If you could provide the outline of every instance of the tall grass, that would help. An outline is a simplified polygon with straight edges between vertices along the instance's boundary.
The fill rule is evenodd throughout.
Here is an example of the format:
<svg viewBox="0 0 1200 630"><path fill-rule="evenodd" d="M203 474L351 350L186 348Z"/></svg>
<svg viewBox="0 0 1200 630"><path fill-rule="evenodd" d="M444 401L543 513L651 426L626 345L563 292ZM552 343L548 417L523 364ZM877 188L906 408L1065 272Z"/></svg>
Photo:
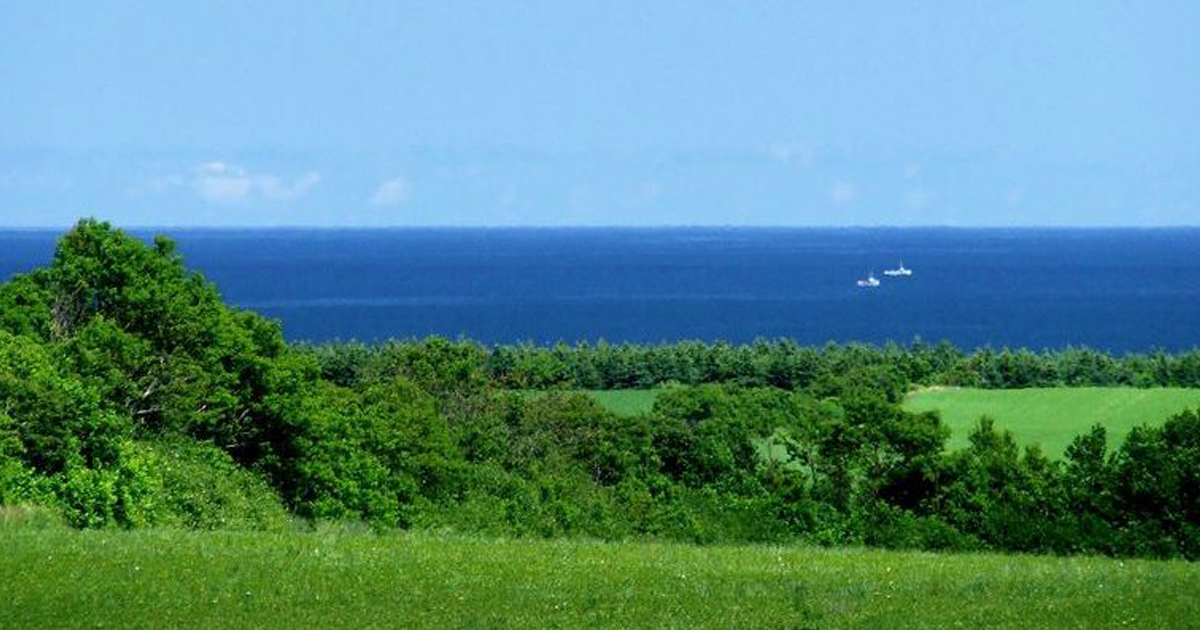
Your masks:
<svg viewBox="0 0 1200 630"><path fill-rule="evenodd" d="M1200 625L1200 564L990 555L944 555L852 549L831 550L768 546L704 547L666 544L472 539L428 534L371 535L330 531L310 533L194 533L178 531L88 531L0 526L0 625L9 628L101 627L162 628L298 627L499 628L1185 628Z"/></svg>

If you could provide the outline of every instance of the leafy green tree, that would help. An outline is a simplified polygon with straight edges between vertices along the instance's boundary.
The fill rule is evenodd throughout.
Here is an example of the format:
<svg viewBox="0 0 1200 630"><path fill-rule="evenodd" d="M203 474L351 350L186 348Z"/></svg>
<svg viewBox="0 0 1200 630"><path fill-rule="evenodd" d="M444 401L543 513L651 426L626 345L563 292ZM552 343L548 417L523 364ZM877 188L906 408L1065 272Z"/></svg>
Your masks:
<svg viewBox="0 0 1200 630"><path fill-rule="evenodd" d="M1171 417L1162 427L1136 427L1113 457L1112 486L1117 509L1118 526L1124 534L1119 551L1123 553L1169 557L1178 554L1190 559L1200 558L1200 411L1188 410Z"/></svg>
<svg viewBox="0 0 1200 630"><path fill-rule="evenodd" d="M1070 541L1065 541L1059 550L1073 552L1091 550L1113 553L1115 549L1113 522L1115 518L1113 498L1114 471L1107 450L1107 433L1102 425L1094 425L1089 432L1076 437L1065 451L1063 461L1063 486L1065 494L1065 501L1063 518L1068 522L1072 535Z"/></svg>
<svg viewBox="0 0 1200 630"><path fill-rule="evenodd" d="M42 474L51 475L76 467L97 468L117 463L121 442L129 436L132 427L129 419L105 407L99 393L59 367L46 347L31 338L0 331L0 413L8 417L10 439L13 433L22 445L18 451L25 463Z"/></svg>
<svg viewBox="0 0 1200 630"><path fill-rule="evenodd" d="M409 382L397 379L387 383L372 384L361 392L328 384L274 400L273 414L284 419L269 450L263 454L259 464L295 509L305 516L330 519L361 518L381 527L407 526L424 503L450 500L460 489L461 458L446 422L438 415L433 399Z"/></svg>
<svg viewBox="0 0 1200 630"><path fill-rule="evenodd" d="M26 274L14 276L10 281L0 284L0 329L16 335L26 335L41 339L49 339L51 332L51 311L50 306L53 302L47 270L39 269Z"/></svg>
<svg viewBox="0 0 1200 630"><path fill-rule="evenodd" d="M28 504L48 504L53 502L52 490L46 478L37 474L26 462L24 443L16 430L14 421L5 413L0 412L0 506Z"/></svg>
<svg viewBox="0 0 1200 630"><path fill-rule="evenodd" d="M287 353L278 324L251 313L225 307L214 285L186 269L172 242L160 236L151 247L101 221L82 220L61 239L50 267L13 281L20 289L4 289L7 301L24 301L22 321L35 322L22 327L38 333L41 312L49 315L41 340L58 343L74 372L102 394L105 404L131 416L147 434L183 433L212 441L238 455L255 451L253 445L260 440L259 425L270 421L259 416L270 391L275 363Z"/></svg>

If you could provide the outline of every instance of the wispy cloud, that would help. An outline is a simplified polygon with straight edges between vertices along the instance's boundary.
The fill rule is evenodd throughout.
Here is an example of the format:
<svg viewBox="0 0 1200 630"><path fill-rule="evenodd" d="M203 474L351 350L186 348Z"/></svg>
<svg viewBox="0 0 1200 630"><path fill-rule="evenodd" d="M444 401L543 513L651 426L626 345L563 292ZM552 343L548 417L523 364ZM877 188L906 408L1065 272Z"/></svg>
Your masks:
<svg viewBox="0 0 1200 630"><path fill-rule="evenodd" d="M321 181L320 173L310 171L289 182L273 176L261 177L254 181L260 195L266 199L284 201L295 199L305 194L313 187Z"/></svg>
<svg viewBox="0 0 1200 630"><path fill-rule="evenodd" d="M410 198L412 187L410 182L405 177L397 177L385 181L381 183L369 199L369 203L373 205L400 205L406 202Z"/></svg>
<svg viewBox="0 0 1200 630"><path fill-rule="evenodd" d="M290 201L303 196L321 181L321 175L314 171L307 172L294 179L289 180L276 175L249 173L243 168L220 161L210 161L198 165L185 175L174 174L150 178L139 183L133 190L134 194L161 194L177 189L188 189L205 202L219 204L236 204L256 200L277 201Z"/></svg>
<svg viewBox="0 0 1200 630"><path fill-rule="evenodd" d="M197 166L190 184L198 196L205 201L220 203L234 203L244 201L249 197L252 187L251 180L242 169L230 166L222 162L214 161Z"/></svg>
<svg viewBox="0 0 1200 630"><path fill-rule="evenodd" d="M218 161L200 164L193 172L190 185L198 196L203 200L215 203L238 203L257 198L273 201L287 201L295 199L305 194L321 180L319 173L308 172L293 180L288 181L278 176L249 174L244 169Z"/></svg>

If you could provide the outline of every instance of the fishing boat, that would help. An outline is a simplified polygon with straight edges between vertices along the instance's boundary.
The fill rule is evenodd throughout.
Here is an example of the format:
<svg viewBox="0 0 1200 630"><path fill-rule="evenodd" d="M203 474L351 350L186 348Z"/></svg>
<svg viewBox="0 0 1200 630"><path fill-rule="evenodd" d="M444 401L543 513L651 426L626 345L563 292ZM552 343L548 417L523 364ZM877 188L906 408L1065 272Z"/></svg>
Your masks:
<svg viewBox="0 0 1200 630"><path fill-rule="evenodd" d="M880 281L874 277L873 272L869 273L866 279L860 279L856 281L856 286L861 287L872 288L880 286Z"/></svg>
<svg viewBox="0 0 1200 630"><path fill-rule="evenodd" d="M906 276L912 276L913 271L904 267L902 260L897 269L888 269L883 272L885 276L895 277Z"/></svg>

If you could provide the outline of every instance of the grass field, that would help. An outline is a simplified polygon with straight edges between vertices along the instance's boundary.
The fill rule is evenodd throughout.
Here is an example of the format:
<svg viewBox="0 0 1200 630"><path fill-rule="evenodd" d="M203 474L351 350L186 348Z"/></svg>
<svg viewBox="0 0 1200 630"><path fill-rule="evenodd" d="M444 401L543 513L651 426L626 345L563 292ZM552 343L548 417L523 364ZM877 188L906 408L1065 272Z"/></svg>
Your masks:
<svg viewBox="0 0 1200 630"><path fill-rule="evenodd" d="M1084 387L1080 388L1036 388L1016 390L989 390L965 388L934 388L911 394L903 405L910 411L939 410L952 432L947 448L955 449L966 447L968 434L982 415L992 415L999 427L1011 430L1020 445L1038 443L1047 455L1058 458L1074 437L1088 430L1095 422L1104 425L1109 430L1110 446L1118 445L1133 427L1140 424L1157 424L1183 409L1200 406L1200 389L1166 388L1145 389ZM631 415L651 410L659 390L583 390L606 408L620 415Z"/></svg>
<svg viewBox="0 0 1200 630"><path fill-rule="evenodd" d="M77 531L0 527L0 627L229 628L756 628L1184 628L1200 626L1200 565L1177 562L983 555L945 555L853 549L835 550L788 547L704 547L646 543L486 540L419 534L376 535L361 533L195 533L172 531Z"/></svg>
<svg viewBox="0 0 1200 630"><path fill-rule="evenodd" d="M921 391L909 396L904 405L910 411L938 410L952 431L949 448L967 446L967 436L981 415L987 414L995 418L997 426L1011 430L1019 444L1039 443L1047 455L1059 457L1074 437L1090 429L1093 424L1100 423L1108 429L1111 447L1119 444L1133 427L1140 424L1158 424L1181 410L1200 405L1200 389L1161 388L1153 389L1113 388L1061 388L1006 390L987 390L963 388L946 388Z"/></svg>
<svg viewBox="0 0 1200 630"><path fill-rule="evenodd" d="M649 412L652 408L659 390L645 389L620 389L618 390L577 390L592 397L604 408L618 415L633 415ZM547 392L540 390L524 390L527 396L538 396L543 395Z"/></svg>
<svg viewBox="0 0 1200 630"><path fill-rule="evenodd" d="M627 389L625 390L585 390L588 394L594 398L605 408L619 415L634 415L651 411L658 392L657 390L645 390Z"/></svg>

